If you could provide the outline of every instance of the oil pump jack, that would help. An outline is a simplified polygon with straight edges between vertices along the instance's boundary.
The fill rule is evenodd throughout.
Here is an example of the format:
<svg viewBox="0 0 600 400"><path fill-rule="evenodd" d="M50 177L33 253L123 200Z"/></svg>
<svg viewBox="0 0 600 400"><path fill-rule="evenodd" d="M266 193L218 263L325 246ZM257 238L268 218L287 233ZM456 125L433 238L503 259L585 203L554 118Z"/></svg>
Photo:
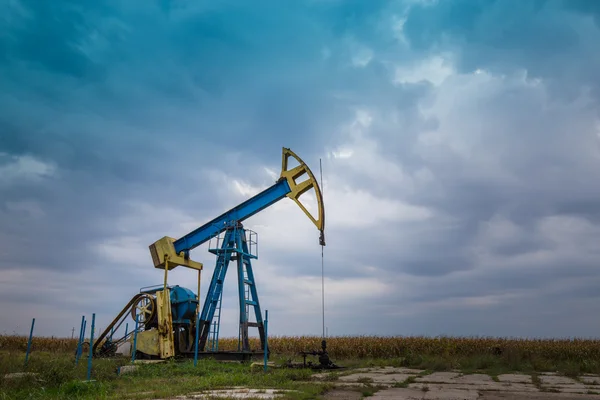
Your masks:
<svg viewBox="0 0 600 400"><path fill-rule="evenodd" d="M126 342L133 343L134 329L115 341L113 336L130 314L135 323L135 343L137 358L150 358L191 357L197 352L199 357L213 357L217 359L245 360L263 355L265 340L264 324L251 260L257 259L257 233L243 227L242 222L286 197L293 200L316 226L319 232L319 245L325 246L324 228L325 220L322 192L310 168L291 149L283 147L282 152L282 166L280 176L273 185L194 230L177 239L165 236L149 246L152 259L155 268L164 270L164 280L161 286L143 288L132 298L117 316L98 337L93 346L93 353L98 356L107 356L115 353L118 346ZM224 280L231 261L236 263L239 298L239 338L237 351L219 351L218 343ZM203 264L190 259L190 251L209 241L209 251L217 256L216 262L209 288L200 312L200 297L187 288L167 285L168 272L179 266L198 271L198 294L200 286ZM318 207L316 217L299 201L299 197L313 188ZM255 351L251 350L248 331L250 327L258 329L261 347ZM290 156L297 161L298 166L290 167ZM255 321L250 320L250 310L254 311ZM299 180L306 175L306 180Z"/></svg>

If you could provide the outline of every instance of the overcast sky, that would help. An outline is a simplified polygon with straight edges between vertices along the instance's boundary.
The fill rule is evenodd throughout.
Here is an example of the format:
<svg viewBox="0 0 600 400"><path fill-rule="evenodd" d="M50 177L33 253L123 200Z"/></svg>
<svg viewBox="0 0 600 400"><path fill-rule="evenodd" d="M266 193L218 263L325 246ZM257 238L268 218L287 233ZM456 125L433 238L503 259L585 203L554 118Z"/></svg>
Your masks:
<svg viewBox="0 0 600 400"><path fill-rule="evenodd" d="M464 0L145 1L48 2L33 0L2 0L0 27L0 333L27 333L34 316L37 334L69 336L83 315L97 314L97 326L104 327L142 286L162 283L162 270L154 269L147 246L163 236L180 237L273 183L280 172L282 146L290 147L317 173L322 158L326 209L325 286L326 325L329 335L396 335L595 336L600 332L600 50L600 1ZM259 259L253 262L262 307L269 310L271 335L321 334L321 253L317 230L292 200L285 199L248 220L245 226L259 233ZM226 282L221 336L237 336L236 269L231 269ZM203 301L216 261L203 244L191 256L205 265L201 295ZM195 272L179 268L170 275L170 283L195 289Z"/></svg>

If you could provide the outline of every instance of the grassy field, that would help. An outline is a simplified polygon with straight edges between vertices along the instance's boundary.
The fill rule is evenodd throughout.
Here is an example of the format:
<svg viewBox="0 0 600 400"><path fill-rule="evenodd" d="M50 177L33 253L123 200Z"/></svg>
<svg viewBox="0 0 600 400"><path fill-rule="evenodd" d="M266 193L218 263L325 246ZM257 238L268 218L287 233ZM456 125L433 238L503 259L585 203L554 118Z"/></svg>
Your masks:
<svg viewBox="0 0 600 400"><path fill-rule="evenodd" d="M125 359L94 359L92 377L95 382L85 383L87 359L82 359L76 368L74 361L75 339L34 338L27 371L39 374L35 378L19 379L5 379L4 374L25 371L23 364L27 338L16 336L0 336L0 400L9 399L149 398L164 397L207 389L250 385L257 388L297 389L292 398L312 399L328 390L328 383L308 383L312 371L273 368L266 374L260 369L252 371L248 365L237 363L221 363L202 360L196 368L191 361L146 365L131 375L116 376L116 368L129 362ZM338 364L349 367L387 365L413 367L435 371L458 369L468 372L483 371L493 375L513 371L527 372L558 371L571 377L584 373L600 373L600 340L529 340L488 338L456 338L448 337L434 338L412 337L337 337L327 339L331 358ZM297 351L319 349L320 337L269 337L273 361L281 363L290 358L301 361ZM220 339L220 349L233 350L238 345L236 339ZM258 347L256 339L253 346Z"/></svg>

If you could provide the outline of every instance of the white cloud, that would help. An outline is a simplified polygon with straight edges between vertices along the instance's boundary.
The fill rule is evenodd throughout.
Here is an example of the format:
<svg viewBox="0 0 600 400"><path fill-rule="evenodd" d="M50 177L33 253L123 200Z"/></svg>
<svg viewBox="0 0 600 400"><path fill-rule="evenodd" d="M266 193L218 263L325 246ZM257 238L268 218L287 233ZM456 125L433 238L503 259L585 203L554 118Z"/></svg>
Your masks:
<svg viewBox="0 0 600 400"><path fill-rule="evenodd" d="M44 162L34 157L27 155L22 156L15 156L11 158L9 162L2 165L0 165L0 182L7 183L13 182L19 180L39 181L40 179L56 175L57 169L53 163Z"/></svg>
<svg viewBox="0 0 600 400"><path fill-rule="evenodd" d="M373 51L366 47L361 47L356 50L355 54L353 54L352 59L352 64L356 67L366 67L370 63L373 58Z"/></svg>
<svg viewBox="0 0 600 400"><path fill-rule="evenodd" d="M383 223L415 221L427 219L432 216L431 211L425 208L404 203L398 200L377 197L367 191L339 188L329 188L328 193L328 204L330 205L328 217L328 222L335 227L360 228L366 228L378 226Z"/></svg>
<svg viewBox="0 0 600 400"><path fill-rule="evenodd" d="M454 68L447 55L437 55L411 66L401 65L396 67L394 81L395 84L418 83L425 81L429 82L435 86L439 86L448 78L455 74Z"/></svg>

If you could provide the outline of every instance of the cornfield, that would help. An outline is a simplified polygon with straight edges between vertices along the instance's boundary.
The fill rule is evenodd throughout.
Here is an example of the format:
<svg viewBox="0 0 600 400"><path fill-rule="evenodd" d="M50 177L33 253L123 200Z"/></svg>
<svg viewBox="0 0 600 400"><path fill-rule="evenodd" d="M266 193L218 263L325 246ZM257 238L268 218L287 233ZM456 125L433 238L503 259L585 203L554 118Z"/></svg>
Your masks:
<svg viewBox="0 0 600 400"><path fill-rule="evenodd" d="M340 359L387 358L397 358L410 356L467 357L491 354L512 354L522 358L540 358L557 361L584 360L600 360L600 340L578 339L519 339L497 338L424 337L394 337L356 336L354 337L333 337L327 339L327 348L331 357ZM271 353L285 355L297 355L299 351L320 350L321 338L312 336L270 336L268 341ZM77 339L62 338L34 337L32 343L32 351L65 352L74 352L77 345ZM26 351L27 336L0 336L0 351ZM219 343L219 350L237 350L238 338L220 338ZM251 338L251 347L256 349L260 347L259 338Z"/></svg>
<svg viewBox="0 0 600 400"><path fill-rule="evenodd" d="M62 352L67 352L74 351L77 346L77 339L63 338L34 337L32 340L32 345L31 350L34 351ZM0 335L0 351L26 351L28 339L26 336L9 335Z"/></svg>

